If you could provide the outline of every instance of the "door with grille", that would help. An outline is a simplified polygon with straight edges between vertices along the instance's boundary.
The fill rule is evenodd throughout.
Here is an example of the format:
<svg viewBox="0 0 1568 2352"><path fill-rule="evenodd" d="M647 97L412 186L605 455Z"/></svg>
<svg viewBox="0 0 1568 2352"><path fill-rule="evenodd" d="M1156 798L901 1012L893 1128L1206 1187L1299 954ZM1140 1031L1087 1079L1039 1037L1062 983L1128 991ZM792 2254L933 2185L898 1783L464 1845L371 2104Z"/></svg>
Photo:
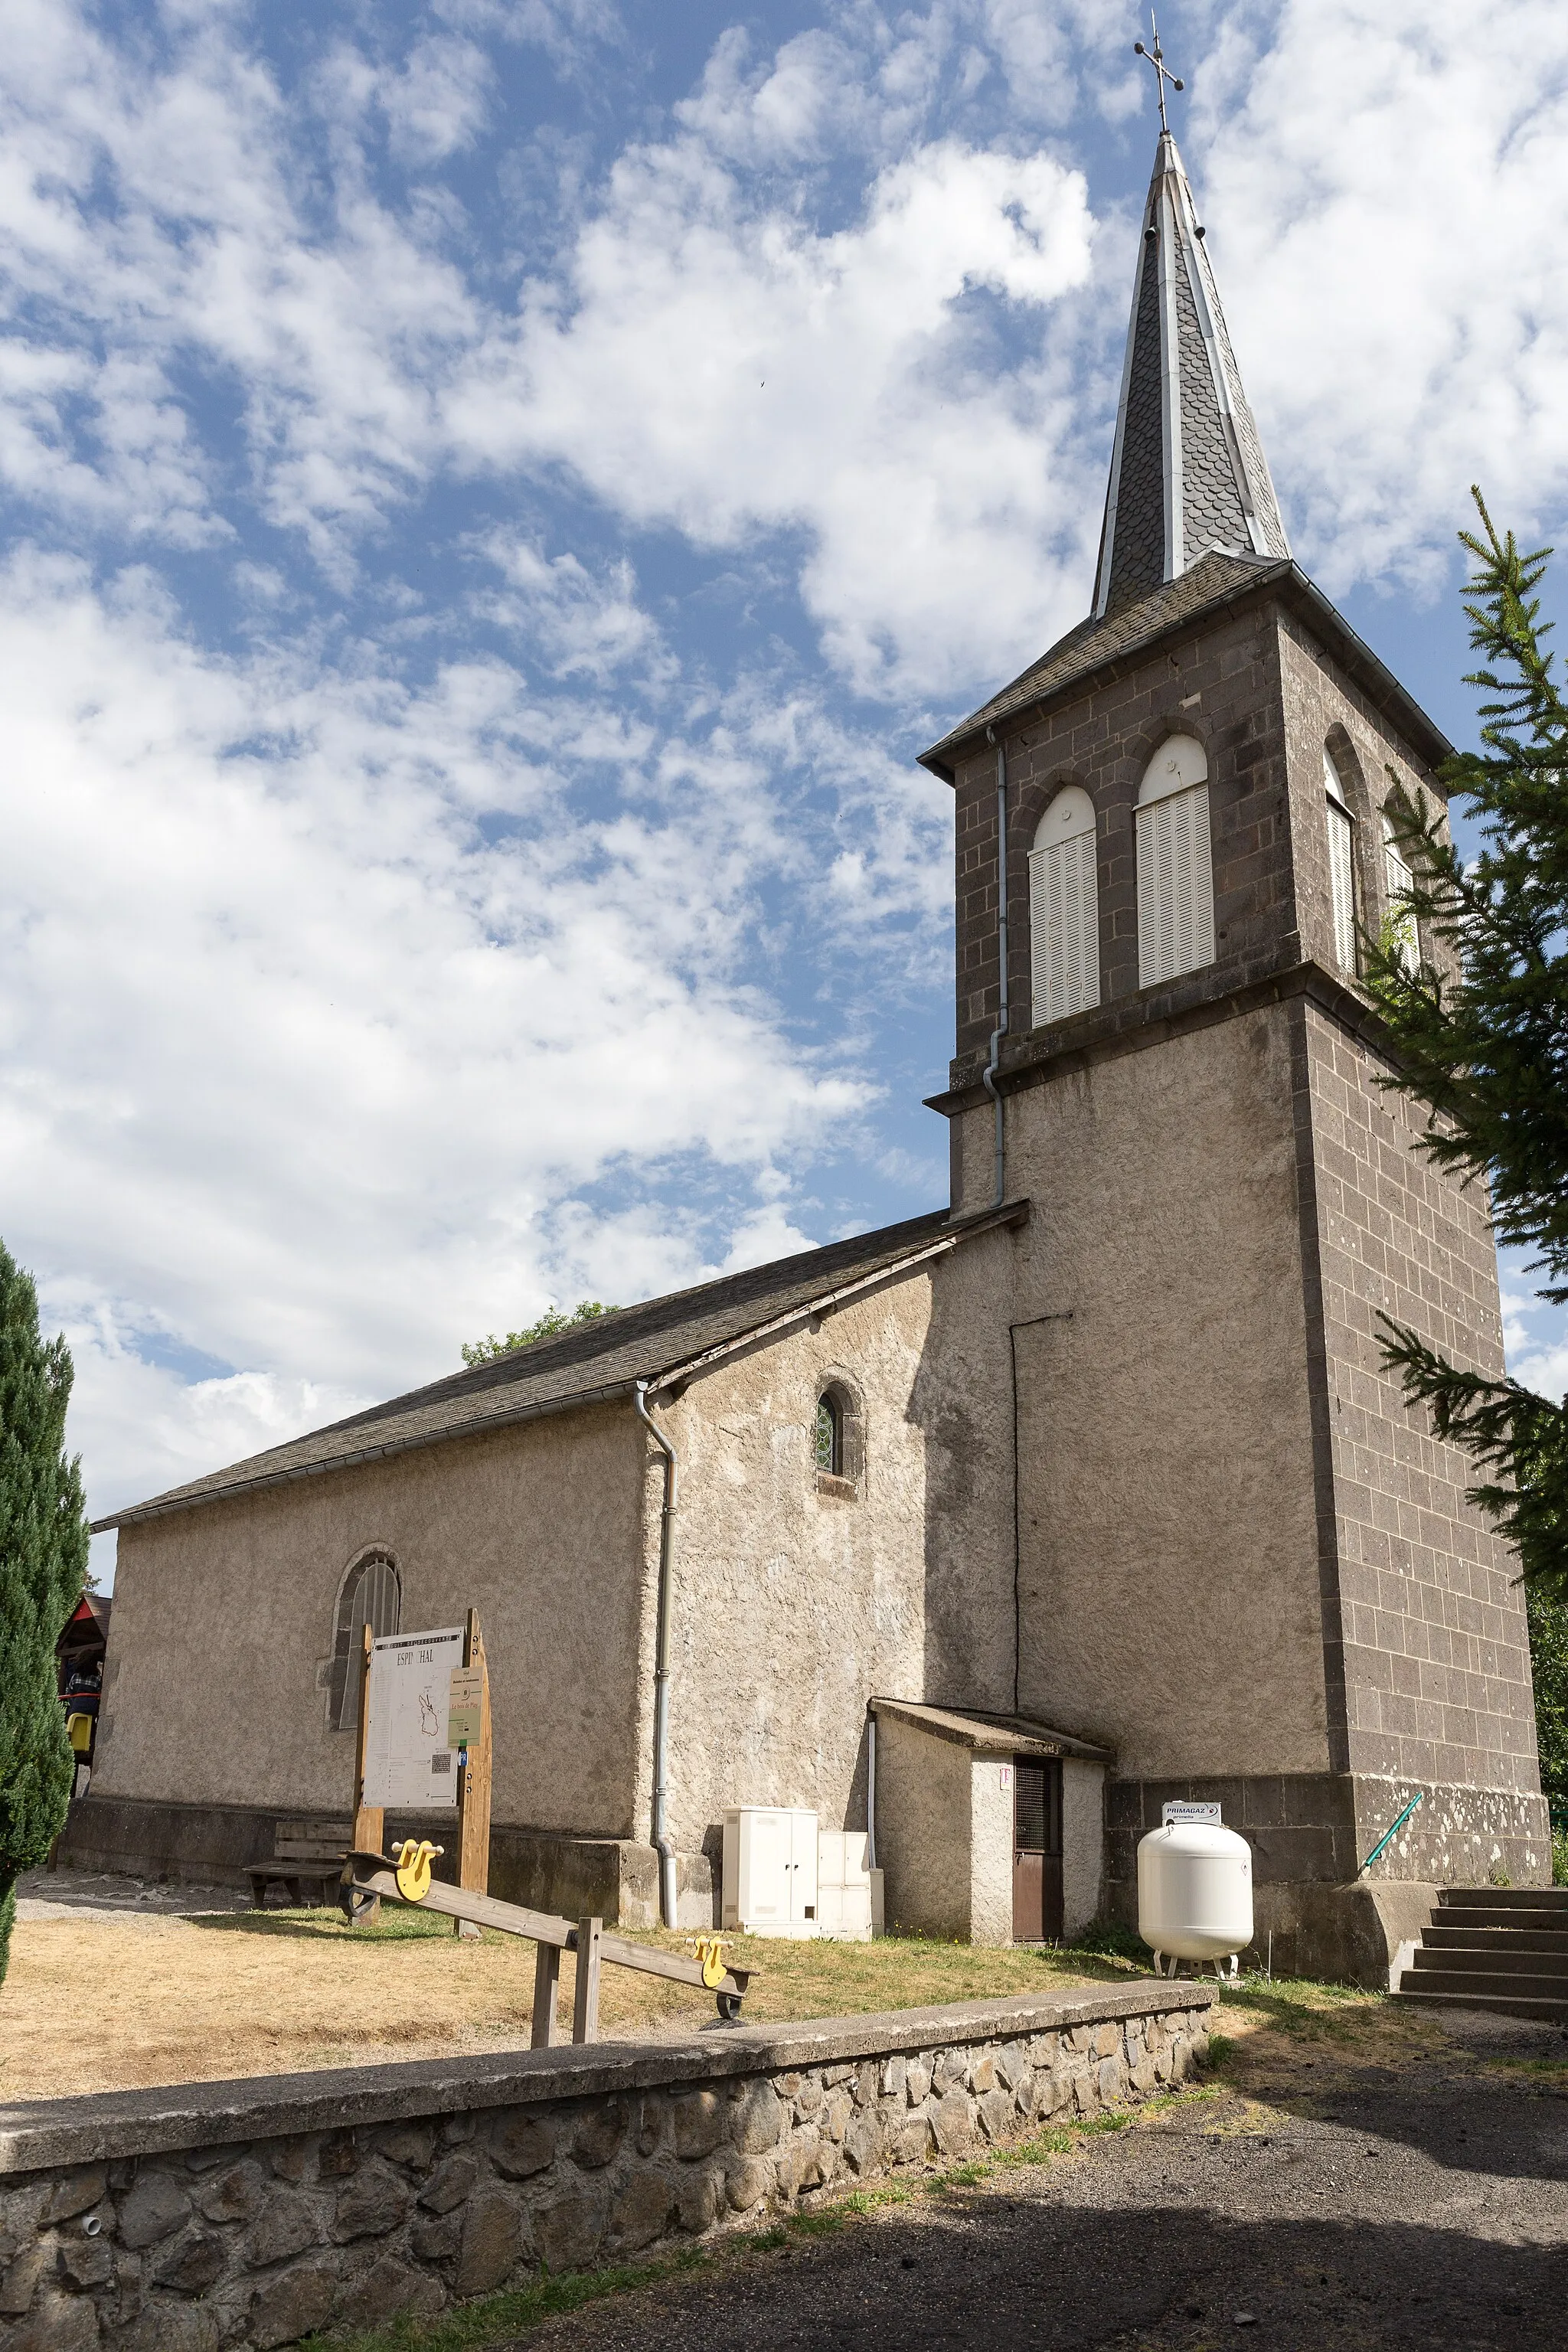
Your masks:
<svg viewBox="0 0 1568 2352"><path fill-rule="evenodd" d="M1016 1941L1058 1940L1063 1929L1061 1765L1058 1759L1016 1758L1013 1764L1014 1811L1014 1937Z"/></svg>

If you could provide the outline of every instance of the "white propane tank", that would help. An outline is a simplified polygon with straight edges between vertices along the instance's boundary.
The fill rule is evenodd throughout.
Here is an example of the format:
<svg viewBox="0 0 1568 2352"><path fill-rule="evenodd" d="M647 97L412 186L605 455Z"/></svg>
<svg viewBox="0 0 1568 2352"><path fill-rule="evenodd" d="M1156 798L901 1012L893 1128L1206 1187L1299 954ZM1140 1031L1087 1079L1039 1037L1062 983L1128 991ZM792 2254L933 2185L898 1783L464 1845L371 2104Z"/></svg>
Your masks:
<svg viewBox="0 0 1568 2352"><path fill-rule="evenodd" d="M1245 1839L1215 1821L1177 1820L1144 1835L1138 1847L1139 1933L1158 1955L1195 1961L1214 1960L1238 1953L1254 1939L1251 1852Z"/></svg>

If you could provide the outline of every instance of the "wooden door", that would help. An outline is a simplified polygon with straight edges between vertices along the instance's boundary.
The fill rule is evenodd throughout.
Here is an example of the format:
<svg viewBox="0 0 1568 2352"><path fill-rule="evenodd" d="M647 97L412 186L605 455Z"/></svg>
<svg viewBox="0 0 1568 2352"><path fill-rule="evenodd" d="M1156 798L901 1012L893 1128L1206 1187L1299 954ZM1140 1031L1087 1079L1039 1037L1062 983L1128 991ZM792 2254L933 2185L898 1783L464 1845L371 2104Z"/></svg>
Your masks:
<svg viewBox="0 0 1568 2352"><path fill-rule="evenodd" d="M1013 1764L1015 1831L1013 1905L1015 1941L1057 1940L1062 1935L1063 1913L1061 1832L1061 1768L1059 1760L1019 1758Z"/></svg>

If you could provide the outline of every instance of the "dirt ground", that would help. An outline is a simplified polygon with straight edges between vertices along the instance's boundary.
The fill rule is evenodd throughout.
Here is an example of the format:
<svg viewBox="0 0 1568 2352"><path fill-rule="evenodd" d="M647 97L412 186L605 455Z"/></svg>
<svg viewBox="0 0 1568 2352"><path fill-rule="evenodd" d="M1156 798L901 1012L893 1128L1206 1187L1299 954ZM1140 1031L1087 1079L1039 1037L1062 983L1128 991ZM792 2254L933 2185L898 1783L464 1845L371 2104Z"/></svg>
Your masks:
<svg viewBox="0 0 1568 2352"><path fill-rule="evenodd" d="M897 2343L908 2352L984 2346L985 2352L1211 2352L1241 2340L1287 2352L1533 2352L1568 2345L1568 2034L1467 2013L1403 2012L1384 2000L1300 1987L1252 1988L1226 2004L1219 2061L1200 2090L1152 2105L1115 2132L1047 2135L1033 2149L868 2195L841 2221L829 2210L665 2277L520 2332L498 2309L492 2331L467 2312L461 2343L541 2352L662 2352L673 2336L740 2352ZM448 2352L459 2339L438 2324L420 2340L429 2352Z"/></svg>
<svg viewBox="0 0 1568 2352"><path fill-rule="evenodd" d="M447 1922L386 1906L374 1927L349 1929L334 1910L255 1913L226 1891L138 1886L137 1882L37 1873L23 1883L8 1976L0 1992L0 2099L11 2100L526 2046L531 2024L534 1946L496 1934L458 1941ZM1117 1973L1116 1964L1029 1951L993 1951L889 1938L863 1946L725 1938L727 1954L759 1971L744 2013L758 2021L893 2009L1084 1982ZM609 1967L602 1977L601 2025L606 2039L644 2039L700 2030L716 2022L712 1998ZM562 2014L570 2017L574 1962L563 1967ZM688 1949L691 1939L651 1935L645 1940Z"/></svg>

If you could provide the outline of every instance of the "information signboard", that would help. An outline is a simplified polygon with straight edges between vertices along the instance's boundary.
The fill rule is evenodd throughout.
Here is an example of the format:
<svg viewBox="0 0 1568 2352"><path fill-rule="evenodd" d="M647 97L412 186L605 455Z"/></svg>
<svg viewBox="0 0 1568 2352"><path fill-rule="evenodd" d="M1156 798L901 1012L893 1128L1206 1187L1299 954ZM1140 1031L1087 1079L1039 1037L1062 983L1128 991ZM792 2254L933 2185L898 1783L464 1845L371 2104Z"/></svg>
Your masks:
<svg viewBox="0 0 1568 2352"><path fill-rule="evenodd" d="M1220 1825L1223 1819L1220 1803L1177 1801L1168 1801L1163 1804L1162 1812L1163 1824L1198 1822Z"/></svg>
<svg viewBox="0 0 1568 2352"><path fill-rule="evenodd" d="M449 1727L454 1674L463 1675L464 1632L460 1627L376 1639L371 1646L362 1807L405 1811L455 1810L458 1802L459 1766Z"/></svg>
<svg viewBox="0 0 1568 2352"><path fill-rule="evenodd" d="M449 1680L447 1744L455 1748L477 1745L481 1738L485 1675L483 1665L458 1666L453 1669Z"/></svg>

